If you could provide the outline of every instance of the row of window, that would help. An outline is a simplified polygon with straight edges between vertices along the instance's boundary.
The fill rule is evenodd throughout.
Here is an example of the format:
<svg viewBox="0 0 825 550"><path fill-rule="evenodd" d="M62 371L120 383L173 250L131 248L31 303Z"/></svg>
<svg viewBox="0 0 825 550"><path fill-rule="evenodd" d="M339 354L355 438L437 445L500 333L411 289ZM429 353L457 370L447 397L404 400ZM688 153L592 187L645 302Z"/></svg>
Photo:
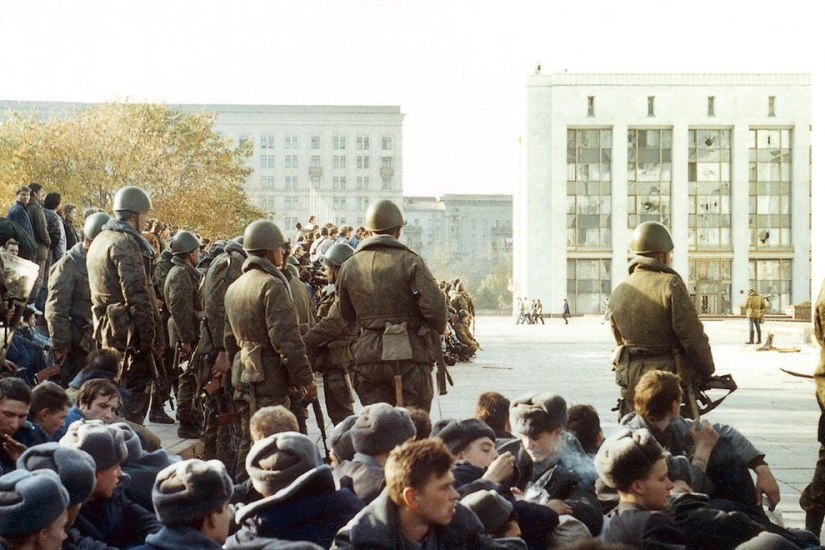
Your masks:
<svg viewBox="0 0 825 550"><path fill-rule="evenodd" d="M346 176L334 176L332 179L332 189L346 190L348 184ZM264 175L260 177L260 187L263 189L276 189L275 177ZM285 176L283 189L290 190L298 190L298 176L291 176ZM370 190L370 177L364 177L360 176L355 179L355 189L360 190ZM322 179L320 176L314 176L310 178L310 185L312 189L321 189ZM381 190L392 190L393 184L391 177L383 177Z"/></svg>
<svg viewBox="0 0 825 550"><path fill-rule="evenodd" d="M275 149L275 135L262 135L260 138L260 149ZM332 146L334 150L346 150L347 146L347 140L346 136L334 136L332 139ZM370 150L370 136L358 136L355 141L357 150ZM284 149L298 149L298 135L286 135L284 138ZM381 137L381 150L393 150L393 139L390 137ZM310 149L320 149L322 138L319 136L310 136ZM246 137L241 137L239 142L243 143L249 139Z"/></svg>
<svg viewBox="0 0 825 550"><path fill-rule="evenodd" d="M260 157L260 168L265 169L275 168L275 155L271 154L262 154ZM284 160L284 169L299 169L298 155L285 155ZM342 155L334 155L332 158L332 165L333 169L347 169L347 157ZM370 169L370 157L360 155L356 157L356 169ZM381 168L393 168L393 157L381 157ZM317 168L322 167L321 156L312 156L310 159L311 167Z"/></svg>
<svg viewBox="0 0 825 550"><path fill-rule="evenodd" d="M776 117L776 96L767 96L767 116L772 117ZM707 96L707 116L714 118L716 110L716 96ZM647 96L647 114L650 118L655 116L655 104L656 96ZM596 116L595 111L595 96L587 96L587 116L592 117Z"/></svg>

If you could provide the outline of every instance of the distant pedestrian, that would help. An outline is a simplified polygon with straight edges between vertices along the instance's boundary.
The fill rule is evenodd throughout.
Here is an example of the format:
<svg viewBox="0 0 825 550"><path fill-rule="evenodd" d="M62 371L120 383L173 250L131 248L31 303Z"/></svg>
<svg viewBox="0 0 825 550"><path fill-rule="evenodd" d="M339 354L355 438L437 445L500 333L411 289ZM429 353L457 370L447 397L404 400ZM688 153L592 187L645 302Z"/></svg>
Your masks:
<svg viewBox="0 0 825 550"><path fill-rule="evenodd" d="M571 316L569 304L566 298L563 301L563 312L562 316L565 322L565 325L569 324L569 320Z"/></svg>
<svg viewBox="0 0 825 550"><path fill-rule="evenodd" d="M546 324L543 319L543 306L540 299L536 298L533 302L532 307L532 316L531 323L536 324L540 320L542 325Z"/></svg>
<svg viewBox="0 0 825 550"><path fill-rule="evenodd" d="M749 289L747 298L744 304L749 325L749 340L746 344L754 344L754 331L756 331L757 337L756 344L761 344L761 325L764 319L764 310L768 308L768 304L764 297L757 293L755 289Z"/></svg>

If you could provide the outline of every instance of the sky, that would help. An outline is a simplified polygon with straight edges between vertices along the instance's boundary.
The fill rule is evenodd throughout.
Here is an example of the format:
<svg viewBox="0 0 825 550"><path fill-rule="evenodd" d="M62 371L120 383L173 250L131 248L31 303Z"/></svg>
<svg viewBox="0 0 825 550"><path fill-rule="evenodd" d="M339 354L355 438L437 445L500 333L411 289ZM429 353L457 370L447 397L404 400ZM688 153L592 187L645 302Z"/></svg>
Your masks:
<svg viewBox="0 0 825 550"><path fill-rule="evenodd" d="M520 1L501 2L452 0L222 1L135 0L131 1L0 0L0 99L93 102L121 100L185 103L399 105L404 114L404 192L408 195L440 195L446 193L513 193L518 172L518 145L525 123L526 76L540 63L544 74L555 72L759 72L814 73L814 56L825 51L813 1L652 0Z"/></svg>

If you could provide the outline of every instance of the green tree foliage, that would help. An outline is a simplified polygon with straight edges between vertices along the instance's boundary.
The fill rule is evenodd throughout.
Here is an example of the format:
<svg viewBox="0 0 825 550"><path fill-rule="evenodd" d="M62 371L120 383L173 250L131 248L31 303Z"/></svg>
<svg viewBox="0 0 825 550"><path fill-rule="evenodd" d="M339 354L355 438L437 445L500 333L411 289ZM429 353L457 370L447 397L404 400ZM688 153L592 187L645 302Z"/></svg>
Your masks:
<svg viewBox="0 0 825 550"><path fill-rule="evenodd" d="M0 126L0 190L9 203L14 200L14 189L30 180L42 183L47 191L59 191L63 196L63 203L71 202L82 207L95 206L110 211L115 191L126 185L137 185L148 191L153 201L152 217L212 237L228 237L240 233L250 221L264 216L264 212L251 205L242 186L252 170L243 163L252 153L251 142L238 146L214 131L215 113L200 112L192 114L174 110L163 104L109 103L91 107L41 121L32 114L7 113L6 122Z"/></svg>
<svg viewBox="0 0 825 550"><path fill-rule="evenodd" d="M452 281L459 278L467 288L473 297L477 310L510 310L512 299L512 293L509 289L512 271L512 256L510 252L491 252L484 258L480 260L473 260L457 261L454 253L444 246L437 246L425 259L436 280L441 281Z"/></svg>

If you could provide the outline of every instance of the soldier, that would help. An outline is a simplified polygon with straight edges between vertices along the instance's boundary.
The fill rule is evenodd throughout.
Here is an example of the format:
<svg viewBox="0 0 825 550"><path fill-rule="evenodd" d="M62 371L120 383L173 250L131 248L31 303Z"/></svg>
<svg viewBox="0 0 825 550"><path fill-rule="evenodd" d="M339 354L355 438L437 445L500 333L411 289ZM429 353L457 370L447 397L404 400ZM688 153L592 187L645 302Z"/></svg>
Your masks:
<svg viewBox="0 0 825 550"><path fill-rule="evenodd" d="M45 308L45 315L54 352L55 361L61 365L60 383L65 389L74 377L86 364L88 356L94 349L92 322L92 306L87 267L87 252L94 238L100 233L102 227L111 219L106 213L95 213L86 219L83 230L84 240L76 244L52 266L48 279L48 297Z"/></svg>
<svg viewBox="0 0 825 550"><path fill-rule="evenodd" d="M115 218L106 223L87 251L87 261L92 302L94 337L100 346L113 348L126 355L119 384L127 391L123 399L124 414L127 419L141 425L149 408L150 389L157 376L155 360L163 355L163 333L150 276L150 271L155 249L137 232L144 226L149 211L152 207L150 198L142 189L128 185L117 192L114 199Z"/></svg>
<svg viewBox="0 0 825 550"><path fill-rule="evenodd" d="M475 355L480 348L478 341L474 337L470 329L470 325L472 322L472 316L467 310L463 309L458 312L459 321L454 326L457 338L460 343L462 349L460 355L462 360L468 360Z"/></svg>
<svg viewBox="0 0 825 550"><path fill-rule="evenodd" d="M328 415L335 426L353 413L353 398L348 370L354 365L353 347L357 338L354 322L346 322L341 316L339 307L336 301L336 285L342 264L355 252L348 244L335 243L323 257L324 273L329 283L322 291L317 313L318 323L303 337L314 371L322 373L323 377L325 402Z"/></svg>
<svg viewBox="0 0 825 550"><path fill-rule="evenodd" d="M441 291L423 259L398 241L405 220L398 206L390 200L382 199L372 203L366 212L366 226L373 235L361 242L357 251L341 268L338 281L339 302L342 316L346 321L356 320L361 331L356 348L354 386L362 404L366 405L378 402L417 407L429 412L433 395L432 366L441 352L439 338L446 328L446 309ZM394 380L401 381L402 388L394 387ZM403 405L395 396L402 393Z"/></svg>
<svg viewBox="0 0 825 550"><path fill-rule="evenodd" d="M280 228L269 220L258 220L247 226L244 235L244 248L249 256L242 266L243 274L227 289L224 302L226 313L224 343L232 368L232 384L235 390L235 406L241 414L241 443L237 455L244 458L250 449L249 419L261 407L276 405L289 406L291 388L302 388L309 401L317 397L317 391L306 355L306 349L300 334L297 315L287 280L278 267L283 264L285 238Z"/></svg>
<svg viewBox="0 0 825 550"><path fill-rule="evenodd" d="M817 342L820 347L820 355L818 364L815 371L816 395L821 412L819 423L818 438L820 444L819 455L812 481L804 490L800 498L800 505L806 512L806 521L805 528L819 536L825 516L825 281L824 279L815 305L814 314L814 331Z"/></svg>
<svg viewBox="0 0 825 550"><path fill-rule="evenodd" d="M173 369L178 369L187 358L191 358L193 350L197 347L202 309L200 297L198 292L202 274L197 270L200 254L200 240L188 231L180 231L173 237L170 248L173 255L172 261L173 266L166 277L163 294L170 314L169 328L170 338L170 347L177 347L178 365L173 365ZM197 382L193 362L189 361L185 370L172 372L178 374L178 407L177 412L180 423L177 433L180 438L195 439L200 438L201 428L197 413L194 409L194 396Z"/></svg>
<svg viewBox="0 0 825 550"><path fill-rule="evenodd" d="M169 389L171 385L175 350L173 345L164 348L164 355L157 360L158 370L162 378L162 383L152 389L152 394L149 418L150 422L165 424L174 424L175 420L166 414L163 403L169 398ZM146 235L153 236L156 242L162 243L162 252L155 259L151 274L152 283L160 310L161 326L168 327L171 316L164 297L164 288L167 276L172 268L172 252L170 248L153 232L145 232L141 234L157 250L157 246L147 239ZM158 386L162 387L164 395L160 394ZM156 221L149 223L153 225L160 223Z"/></svg>
<svg viewBox="0 0 825 550"><path fill-rule="evenodd" d="M662 370L679 374L684 384L701 386L714 372L715 368L709 342L687 289L679 274L670 267L674 245L669 230L661 223L649 221L642 223L634 229L631 241L631 250L636 255L630 262L629 275L612 293L608 304L614 336L619 347L614 355L615 380L622 390L619 405L620 417L633 411L634 388L643 374L651 370ZM692 417L688 400L692 392L685 388L683 415Z"/></svg>
<svg viewBox="0 0 825 550"><path fill-rule="evenodd" d="M761 344L761 325L765 309L767 309L768 305L764 297L757 293L755 289L749 289L747 297L744 305L749 324L749 340L748 344L754 344L754 330L756 331L757 337L756 344Z"/></svg>

